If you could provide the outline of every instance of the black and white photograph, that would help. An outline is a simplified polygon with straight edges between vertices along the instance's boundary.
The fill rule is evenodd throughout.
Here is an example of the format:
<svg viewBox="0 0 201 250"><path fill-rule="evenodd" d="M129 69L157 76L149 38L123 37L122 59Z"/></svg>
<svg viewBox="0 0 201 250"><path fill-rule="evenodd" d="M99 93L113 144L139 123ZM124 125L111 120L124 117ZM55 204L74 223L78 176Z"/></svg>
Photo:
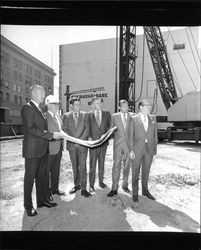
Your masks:
<svg viewBox="0 0 201 250"><path fill-rule="evenodd" d="M60 25L6 24L1 24L1 72L0 95L0 209L0 231L59 232L104 232L187 233L200 234L200 174L201 128L200 88L201 84L201 25L160 25L156 26L118 24L114 25L70 24Z"/></svg>

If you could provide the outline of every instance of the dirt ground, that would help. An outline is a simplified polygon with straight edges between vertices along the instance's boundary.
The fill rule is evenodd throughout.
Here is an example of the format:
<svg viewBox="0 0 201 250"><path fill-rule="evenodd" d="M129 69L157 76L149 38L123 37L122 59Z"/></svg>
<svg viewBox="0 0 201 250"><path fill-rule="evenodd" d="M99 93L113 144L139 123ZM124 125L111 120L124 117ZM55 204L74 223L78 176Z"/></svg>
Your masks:
<svg viewBox="0 0 201 250"><path fill-rule="evenodd" d="M134 208L131 194L124 193L121 187L122 179L122 172L119 187L119 192L116 197L110 198L106 196L111 187L112 157L112 146L113 142L111 139L107 151L105 167L105 178L104 182L109 186L105 189L99 188L97 178L95 186L96 192L89 198L85 198L80 195L80 191L73 195L69 195L69 191L73 186L73 178L71 165L68 152L63 152L60 176L60 189L66 192L66 195L61 197L54 195L54 201L58 203L58 206L53 208L43 208L37 209L38 215L35 217L29 217L25 214L23 206L23 192L24 160L21 155L22 149L22 139L3 141L0 142L1 149L0 204L0 231L19 231L24 230L37 231L137 231L200 232L200 153L201 146L191 142L163 142L158 144L158 153L153 162L150 173L149 186L150 191L156 198L155 202L141 195L141 189L139 192L139 208ZM35 186L33 192L33 200L35 206ZM130 173L129 189L131 189L131 171Z"/></svg>

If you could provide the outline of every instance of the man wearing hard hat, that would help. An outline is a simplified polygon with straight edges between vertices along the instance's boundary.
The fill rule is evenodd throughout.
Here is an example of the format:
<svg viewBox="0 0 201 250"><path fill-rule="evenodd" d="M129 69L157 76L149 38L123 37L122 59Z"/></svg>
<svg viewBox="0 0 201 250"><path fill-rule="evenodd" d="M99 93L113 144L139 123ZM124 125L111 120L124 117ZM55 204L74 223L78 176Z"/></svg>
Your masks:
<svg viewBox="0 0 201 250"><path fill-rule="evenodd" d="M56 194L59 195L64 195L65 193L59 190L59 182L60 168L60 164L62 156L63 145L63 139L59 140L49 141L48 167L47 170L47 191L49 195L50 200L53 200L52 195ZM59 100L56 96L52 95L48 95L45 100L45 104L47 108L46 117L48 125L48 131L51 132L59 132L64 129L63 128L63 124L62 119L59 113Z"/></svg>

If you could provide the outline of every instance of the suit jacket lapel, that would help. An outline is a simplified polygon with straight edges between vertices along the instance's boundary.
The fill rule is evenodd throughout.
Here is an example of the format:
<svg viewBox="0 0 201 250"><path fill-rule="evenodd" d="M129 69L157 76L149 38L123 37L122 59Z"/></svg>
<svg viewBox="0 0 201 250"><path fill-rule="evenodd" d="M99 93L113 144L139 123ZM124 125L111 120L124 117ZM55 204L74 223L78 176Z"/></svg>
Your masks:
<svg viewBox="0 0 201 250"><path fill-rule="evenodd" d="M119 112L119 122L121 125L122 130L124 131L124 128L121 116L121 112Z"/></svg>
<svg viewBox="0 0 201 250"><path fill-rule="evenodd" d="M128 128L129 122L131 118L130 114L128 112L127 116L126 127L126 131Z"/></svg>
<svg viewBox="0 0 201 250"><path fill-rule="evenodd" d="M143 128L145 132L146 132L142 121L139 113L138 116L137 115L139 125Z"/></svg>
<svg viewBox="0 0 201 250"><path fill-rule="evenodd" d="M41 112L31 100L30 103L30 104L35 110L36 111L46 120L46 118L42 112L42 110Z"/></svg>

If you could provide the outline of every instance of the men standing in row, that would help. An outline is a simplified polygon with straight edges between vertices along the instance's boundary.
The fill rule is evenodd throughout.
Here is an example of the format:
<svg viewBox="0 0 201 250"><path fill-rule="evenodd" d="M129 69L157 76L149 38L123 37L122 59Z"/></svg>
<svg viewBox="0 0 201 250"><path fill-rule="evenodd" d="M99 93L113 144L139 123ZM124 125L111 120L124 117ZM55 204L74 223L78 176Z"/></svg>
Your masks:
<svg viewBox="0 0 201 250"><path fill-rule="evenodd" d="M50 141L49 144L48 162L47 175L47 189L50 199L53 199L51 194L64 195L64 193L59 190L59 184L60 164L62 156L63 144L63 140L56 140L54 141ZM51 132L59 132L64 129L63 128L63 124L62 119L58 112L59 110L59 99L52 95L48 95L45 100L45 104L47 108L46 116L48 127L48 131Z"/></svg>
<svg viewBox="0 0 201 250"><path fill-rule="evenodd" d="M153 200L156 200L150 193L148 189L148 180L150 169L152 163L153 157L157 152L157 144L158 140L157 133L157 127L156 120L155 116L150 114L151 106L149 102L145 99L140 102L138 106L140 112L133 116L133 123L132 127L133 135L133 139L131 140L132 146L134 152L131 152L131 158L134 159L132 167L132 181L133 197L133 201L138 205L138 182L141 165L142 167L142 176L141 180L142 184L142 194Z"/></svg>
<svg viewBox="0 0 201 250"><path fill-rule="evenodd" d="M23 151L22 153L25 160L24 191L24 205L26 212L28 216L33 216L37 215L37 211L33 208L32 197L32 191L34 182L34 178L36 181L36 197L37 207L53 207L57 205L56 203L52 203L48 200L46 188L47 159L48 153L48 142L54 139L60 139L61 137L59 133L57 132L52 133L47 131L47 122L39 106L43 101L45 97L45 92L42 86L38 85L33 85L30 90L30 95L31 99L30 102L24 105L21 110L21 115L24 133L23 144Z"/></svg>
<svg viewBox="0 0 201 250"><path fill-rule="evenodd" d="M74 180L74 185L73 189L68 193L72 194L81 189L81 193L84 197L88 197L92 195L86 190L87 178L86 161L88 148L84 146L82 146L78 144L67 141L67 149L69 152L73 170ZM80 111L80 99L75 97L73 97L70 101L70 106L72 110L72 112L65 113L63 118L64 130L68 135L84 140L88 140L89 136L89 127L88 114Z"/></svg>
<svg viewBox="0 0 201 250"><path fill-rule="evenodd" d="M113 158L114 164L113 162L112 177L112 187L111 191L106 196L111 197L117 194L118 190L118 185L120 176L121 168L122 162L124 166L123 169L123 183L122 187L125 192L129 193L130 191L128 188L128 179L130 167L130 153L133 149L131 147L130 139L132 138L131 133L132 133L131 129L132 119L129 113L128 112L128 102L125 100L120 100L119 102L119 106L120 112L112 114L112 127L117 125L117 129L114 133L113 154Z"/></svg>
<svg viewBox="0 0 201 250"><path fill-rule="evenodd" d="M89 129L90 131L89 136L93 139L91 140L96 140L100 138L103 134L105 134L110 127L111 125L111 116L109 111L102 110L102 101L100 98L96 97L96 98L92 99L92 103L93 111L89 112ZM107 147L109 143L108 140L99 146L94 148L89 149L90 155L90 163L89 180L90 188L89 186L89 191L91 192L95 191L94 187L96 170L97 159L98 161L98 167L99 187L104 188L108 186L103 182L104 176L104 168L105 158Z"/></svg>

